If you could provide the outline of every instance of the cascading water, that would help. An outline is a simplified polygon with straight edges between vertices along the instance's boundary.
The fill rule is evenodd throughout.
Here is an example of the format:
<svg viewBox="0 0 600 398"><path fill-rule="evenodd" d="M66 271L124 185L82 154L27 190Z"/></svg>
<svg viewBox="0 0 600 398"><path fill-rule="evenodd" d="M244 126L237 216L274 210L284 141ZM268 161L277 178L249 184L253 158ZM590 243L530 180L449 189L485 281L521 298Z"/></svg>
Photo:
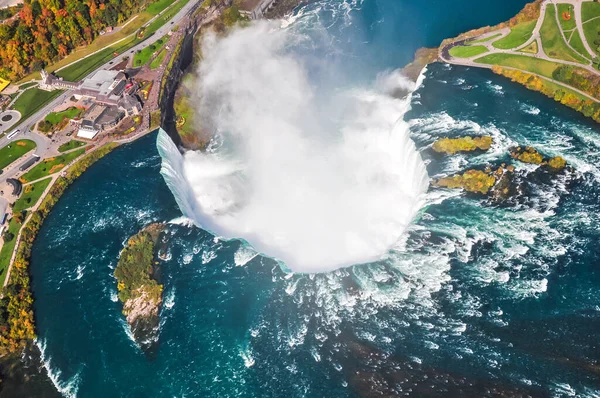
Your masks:
<svg viewBox="0 0 600 398"><path fill-rule="evenodd" d="M415 86L396 73L379 76L375 88L337 87L322 84L316 88L311 82L311 73L288 47L297 37L288 30L274 30L271 23L259 23L218 40L212 37L204 41L202 62L198 72L198 111L204 123L215 130L217 137L205 152L186 152L182 157L164 132L159 135L158 146L163 159L163 174L184 214L199 226L227 239L242 239L267 256L276 258L295 272L319 272L378 260L395 245L420 208L429 183L425 167L409 135L408 124L401 119L410 108L411 95L399 100L386 93Z"/></svg>

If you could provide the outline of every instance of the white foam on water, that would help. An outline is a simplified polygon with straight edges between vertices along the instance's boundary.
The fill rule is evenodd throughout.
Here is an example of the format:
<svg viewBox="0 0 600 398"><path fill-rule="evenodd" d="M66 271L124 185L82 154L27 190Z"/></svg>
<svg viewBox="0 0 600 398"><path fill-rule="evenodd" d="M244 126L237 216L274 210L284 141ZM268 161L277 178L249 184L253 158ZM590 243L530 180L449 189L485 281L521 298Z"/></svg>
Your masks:
<svg viewBox="0 0 600 398"><path fill-rule="evenodd" d="M540 109L534 106L528 104L522 103L520 103L520 107L523 112L527 114L534 115L539 115L541 111L540 110Z"/></svg>
<svg viewBox="0 0 600 398"><path fill-rule="evenodd" d="M236 266L240 267L246 265L250 261L255 258L258 254L255 250L247 246L242 245L234 254L234 262Z"/></svg>
<svg viewBox="0 0 600 398"><path fill-rule="evenodd" d="M302 64L284 49L291 39L287 30L272 30L272 23L259 22L221 39L209 36L203 47L204 59L198 72L200 79L198 113L220 133L222 145L205 152L188 152L182 157L164 133L159 134L158 145L163 161L162 173L184 214L194 220L195 224L224 239L240 239L251 244L256 251L282 261L286 268L298 272L322 272L380 259L400 239L420 208L429 182L425 167L409 135L409 127L401 118L410 108L410 96L401 100L387 94L399 88L417 87L424 81L422 75L415 86L395 72L379 77L373 87L337 87L315 93ZM216 103L220 111L212 110Z"/></svg>
<svg viewBox="0 0 600 398"><path fill-rule="evenodd" d="M59 370L53 368L51 364L51 358L47 355L46 348L46 341L41 341L36 338L33 343L40 349L41 360L47 372L49 378L59 393L68 398L76 398L79 386L80 380L79 372L72 377L66 380L61 380L62 372Z"/></svg>

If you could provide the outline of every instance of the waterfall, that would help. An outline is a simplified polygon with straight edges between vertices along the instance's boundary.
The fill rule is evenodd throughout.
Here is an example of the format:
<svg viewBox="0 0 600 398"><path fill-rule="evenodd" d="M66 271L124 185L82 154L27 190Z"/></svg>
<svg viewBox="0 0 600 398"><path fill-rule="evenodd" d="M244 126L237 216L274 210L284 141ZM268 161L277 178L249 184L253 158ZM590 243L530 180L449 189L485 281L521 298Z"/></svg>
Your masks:
<svg viewBox="0 0 600 398"><path fill-rule="evenodd" d="M188 151L182 155L163 131L159 133L157 146L163 159L162 173L183 213L198 226L225 239L239 239L248 243L258 252L278 260L293 272L323 272L360 263L377 261L397 243L423 204L423 196L428 187L428 178L425 166L409 134L409 126L403 119L410 107L411 95L401 99L388 94L401 89L418 87L395 72L381 75L374 87L316 87L312 85L302 63L286 51L290 32L272 31L269 23L260 23L231 34L224 39L208 38L203 47L203 61L198 72L202 84L198 85L198 112L204 122L216 129L215 138L207 151Z"/></svg>

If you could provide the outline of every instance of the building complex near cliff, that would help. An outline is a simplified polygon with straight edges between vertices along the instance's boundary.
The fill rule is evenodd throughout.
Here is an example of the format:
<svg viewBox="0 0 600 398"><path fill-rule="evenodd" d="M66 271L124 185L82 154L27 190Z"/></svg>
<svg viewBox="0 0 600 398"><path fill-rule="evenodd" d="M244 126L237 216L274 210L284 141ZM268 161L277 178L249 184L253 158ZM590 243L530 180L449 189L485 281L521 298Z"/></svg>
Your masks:
<svg viewBox="0 0 600 398"><path fill-rule="evenodd" d="M136 95L137 85L122 72L110 70L99 70L95 74L79 83L69 82L43 71L41 72L42 76L41 89L47 90L64 89L73 90L73 97L86 101L91 104L82 118L77 137L92 139L101 131L113 128L124 118L128 116L136 115L142 110L142 105Z"/></svg>
<svg viewBox="0 0 600 398"><path fill-rule="evenodd" d="M275 4L277 0L243 0L239 6L240 13L247 16L252 19L258 19L262 18L269 9L269 8Z"/></svg>

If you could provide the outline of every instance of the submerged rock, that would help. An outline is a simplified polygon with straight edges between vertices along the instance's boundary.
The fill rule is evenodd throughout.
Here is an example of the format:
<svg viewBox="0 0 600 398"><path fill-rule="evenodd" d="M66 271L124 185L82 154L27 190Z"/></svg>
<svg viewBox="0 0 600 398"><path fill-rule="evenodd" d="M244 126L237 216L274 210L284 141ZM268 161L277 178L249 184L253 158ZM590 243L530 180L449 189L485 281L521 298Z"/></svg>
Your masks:
<svg viewBox="0 0 600 398"><path fill-rule="evenodd" d="M157 340L158 334L159 314L162 303L163 286L156 280L153 266L155 254L155 246L161 233L164 228L164 224L152 224L129 239L126 246L121 253L115 273L118 284L118 297L123 303L123 312L138 344L146 350Z"/></svg>
<svg viewBox="0 0 600 398"><path fill-rule="evenodd" d="M453 138L443 138L438 140L433 144L432 148L436 153L455 154L461 152L485 151L489 150L494 140L489 136L475 137L465 136L467 137Z"/></svg>

